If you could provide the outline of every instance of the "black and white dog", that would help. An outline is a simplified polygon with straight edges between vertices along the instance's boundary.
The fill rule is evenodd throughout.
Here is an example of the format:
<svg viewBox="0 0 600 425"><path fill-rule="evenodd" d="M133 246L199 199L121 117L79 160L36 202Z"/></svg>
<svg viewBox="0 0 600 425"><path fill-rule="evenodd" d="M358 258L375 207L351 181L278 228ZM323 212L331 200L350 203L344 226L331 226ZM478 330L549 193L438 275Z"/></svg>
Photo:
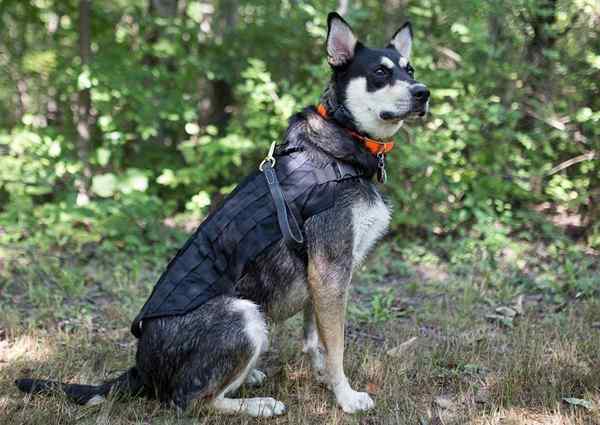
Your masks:
<svg viewBox="0 0 600 425"><path fill-rule="evenodd" d="M310 357L315 376L332 390L339 406L348 414L374 408L374 403L367 393L354 391L347 380L343 366L345 313L349 287L353 271L387 229L390 219L390 211L371 178L384 167L382 152L370 148L398 132L406 118L424 115L428 108L429 90L415 80L410 63L412 36L410 24L402 26L384 49L369 48L359 42L348 24L335 12L328 17L327 57L332 69L332 77L318 108L308 108L292 117L288 131L281 146L301 149L308 160L316 166L337 161L362 172L353 178L337 181L333 205L309 217L303 222L304 250L301 256L281 240L271 246L245 267L243 275L234 283L233 294L216 296L185 314L144 319L137 350L136 365L117 379L98 386L59 383L41 380L19 379L16 385L25 392L41 392L58 388L76 402L91 404L103 401L110 391L123 394L144 394L183 410L195 399L207 400L216 410L227 413L243 413L255 416L271 416L283 414L286 409L283 403L272 398L229 398L243 383L261 383L266 376L254 367L268 344L267 322L284 321L304 309L304 350Z"/></svg>

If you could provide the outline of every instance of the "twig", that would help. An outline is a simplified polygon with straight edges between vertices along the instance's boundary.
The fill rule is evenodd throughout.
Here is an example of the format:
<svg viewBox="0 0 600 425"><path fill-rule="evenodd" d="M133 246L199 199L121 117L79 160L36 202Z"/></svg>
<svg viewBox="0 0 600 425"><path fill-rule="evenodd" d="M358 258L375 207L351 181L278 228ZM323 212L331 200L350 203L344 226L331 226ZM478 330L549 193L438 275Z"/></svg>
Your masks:
<svg viewBox="0 0 600 425"><path fill-rule="evenodd" d="M539 115L531 108L527 108L526 112L531 116L536 119L543 122L551 127L556 129L560 131L565 131L567 128L565 124L557 119L551 118L546 118Z"/></svg>
<svg viewBox="0 0 600 425"><path fill-rule="evenodd" d="M375 335L364 332L358 331L354 329L351 328L347 330L349 334L353 334L359 337L361 337L371 339L377 341L384 342L386 338L379 336Z"/></svg>
<svg viewBox="0 0 600 425"><path fill-rule="evenodd" d="M559 164L551 169L546 175L549 176L554 174L564 169L581 162L594 159L596 156L596 151L591 151L586 153L585 153L578 156L570 159Z"/></svg>
<svg viewBox="0 0 600 425"><path fill-rule="evenodd" d="M456 63L460 63L462 60L462 56L458 53L449 48L445 47L436 47L435 50L449 59Z"/></svg>

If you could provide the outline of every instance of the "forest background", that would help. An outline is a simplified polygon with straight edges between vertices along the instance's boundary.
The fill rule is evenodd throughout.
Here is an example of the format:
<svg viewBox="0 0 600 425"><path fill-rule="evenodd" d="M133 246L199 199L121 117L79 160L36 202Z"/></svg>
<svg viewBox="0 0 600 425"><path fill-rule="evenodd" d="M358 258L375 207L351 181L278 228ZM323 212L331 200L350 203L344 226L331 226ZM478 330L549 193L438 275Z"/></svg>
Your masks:
<svg viewBox="0 0 600 425"><path fill-rule="evenodd" d="M411 20L414 31L413 63L417 79L427 84L432 93L430 114L425 121L411 123L397 136L396 148L389 156L389 181L382 189L394 206L392 230L359 277L359 289L350 308L351 320L372 325L375 333L381 324L398 317L415 317L427 310L418 296L421 282L432 282L431 293L470 293L472 305L490 308L524 296L536 296L554 314L579 301L598 303L600 275L600 4L595 0L353 0L325 1L303 0L0 0L0 337L14 346L18 338L44 328L72 332L106 319L115 327L126 327L148 293L163 266L200 221L261 160L273 140L280 140L291 114L317 102L330 77L324 50L327 12L340 10L367 45L383 46L403 21ZM514 318L494 313L484 321L512 328ZM600 313L590 313L586 327L600 322ZM573 391L582 397L592 386ZM389 279L406 285L385 286ZM110 312L116 299L122 309Z"/></svg>

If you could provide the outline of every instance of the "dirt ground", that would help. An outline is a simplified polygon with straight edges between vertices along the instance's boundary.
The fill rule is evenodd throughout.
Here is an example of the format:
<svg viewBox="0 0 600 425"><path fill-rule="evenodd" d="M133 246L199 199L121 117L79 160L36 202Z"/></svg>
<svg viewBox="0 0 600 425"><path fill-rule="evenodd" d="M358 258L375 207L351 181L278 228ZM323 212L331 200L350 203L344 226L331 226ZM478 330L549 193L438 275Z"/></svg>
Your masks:
<svg viewBox="0 0 600 425"><path fill-rule="evenodd" d="M11 279L2 287L0 321L0 424L235 424L258 423L285 424L413 424L422 425L473 424L600 424L600 300L596 296L550 297L544 292L488 284L480 267L458 268L427 260L427 255L405 256L394 264L382 265L383 258L390 258L389 249L384 247L357 274L348 314L346 364L347 375L355 389L370 392L377 405L371 412L352 416L343 413L335 404L331 393L312 379L308 359L301 353L301 317L295 317L284 324L271 327L271 345L260 365L269 378L261 388L240 390L240 396L273 396L289 407L285 416L269 419L223 416L198 403L181 417L155 402L139 399L120 401L110 400L98 406L82 407L69 404L61 395L30 397L18 392L12 382L16 377L31 376L74 382L96 383L114 376L133 363L135 340L129 332L129 321L141 305L153 283L161 264L107 259L81 265L51 258L32 262L16 257L6 263L2 279Z"/></svg>

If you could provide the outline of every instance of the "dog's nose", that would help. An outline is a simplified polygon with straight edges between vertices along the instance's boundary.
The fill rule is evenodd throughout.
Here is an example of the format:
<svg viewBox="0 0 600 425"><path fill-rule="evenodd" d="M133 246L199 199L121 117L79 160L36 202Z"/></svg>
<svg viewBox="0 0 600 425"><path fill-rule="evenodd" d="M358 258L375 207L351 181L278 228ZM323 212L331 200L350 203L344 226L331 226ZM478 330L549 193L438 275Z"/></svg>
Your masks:
<svg viewBox="0 0 600 425"><path fill-rule="evenodd" d="M410 92L414 99L421 102L425 102L429 99L430 93L428 89L425 85L421 84L415 84L410 87Z"/></svg>

